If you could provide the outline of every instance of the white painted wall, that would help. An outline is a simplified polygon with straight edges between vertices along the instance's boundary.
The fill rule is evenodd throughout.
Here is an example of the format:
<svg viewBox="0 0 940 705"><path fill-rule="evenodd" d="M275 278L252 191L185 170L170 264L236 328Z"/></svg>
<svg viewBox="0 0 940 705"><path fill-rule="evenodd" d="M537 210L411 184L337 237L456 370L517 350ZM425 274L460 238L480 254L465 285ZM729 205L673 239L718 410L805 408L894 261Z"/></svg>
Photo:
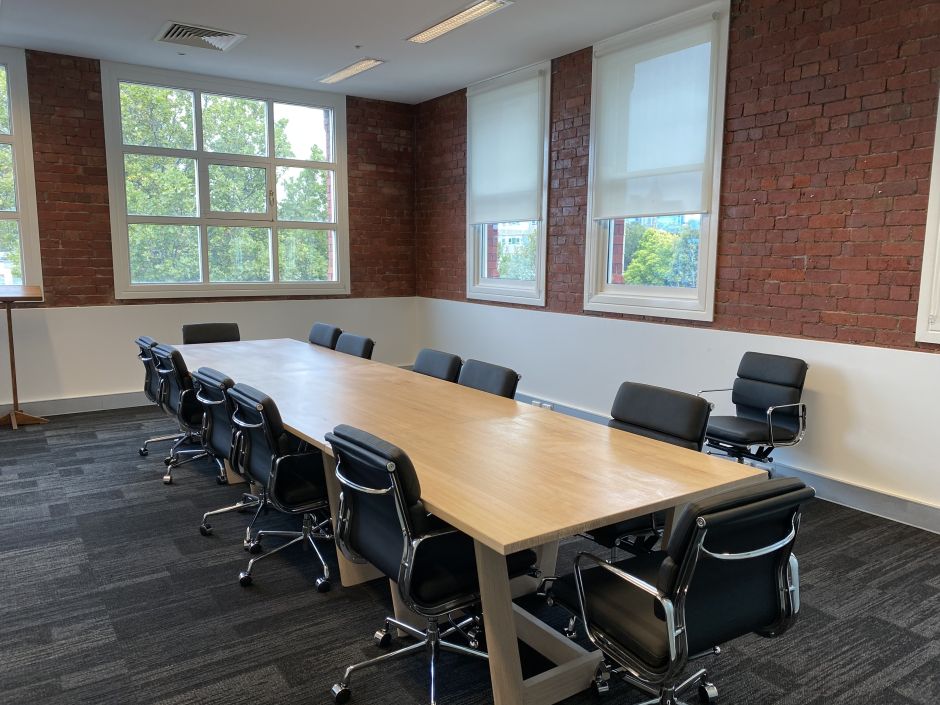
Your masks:
<svg viewBox="0 0 940 705"><path fill-rule="evenodd" d="M665 386L694 393L701 389L731 386L742 353L749 350L800 357L810 364L804 397L810 411L807 438L799 446L774 452L775 460L792 467L865 488L940 508L940 461L932 445L938 433L937 401L940 397L940 354L903 351L809 340L563 314L421 298L417 306L418 337L425 345L510 366L521 373L520 392L606 416L620 382L630 380ZM728 399L714 413L730 412Z"/></svg>
<svg viewBox="0 0 940 705"><path fill-rule="evenodd" d="M376 341L374 359L395 364L411 364L417 351L415 314L417 299L397 298L224 302L177 304L15 309L13 314L20 402L28 409L31 401L59 400L136 392L142 389L142 371L133 342L138 335L148 335L162 342L177 344L181 342L181 325L188 322L237 321L243 339L288 337L305 340L313 321L329 322L355 333L368 335ZM0 319L0 405L11 403L5 319Z"/></svg>

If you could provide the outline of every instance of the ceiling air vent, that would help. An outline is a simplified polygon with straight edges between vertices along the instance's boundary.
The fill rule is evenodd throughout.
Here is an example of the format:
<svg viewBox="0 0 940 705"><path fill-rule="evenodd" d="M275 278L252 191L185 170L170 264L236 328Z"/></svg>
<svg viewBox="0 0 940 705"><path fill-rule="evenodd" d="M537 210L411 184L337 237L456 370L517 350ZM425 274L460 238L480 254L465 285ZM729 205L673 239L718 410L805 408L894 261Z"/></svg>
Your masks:
<svg viewBox="0 0 940 705"><path fill-rule="evenodd" d="M156 41L217 51L227 51L247 37L245 35L212 28L173 22L169 22L156 37Z"/></svg>

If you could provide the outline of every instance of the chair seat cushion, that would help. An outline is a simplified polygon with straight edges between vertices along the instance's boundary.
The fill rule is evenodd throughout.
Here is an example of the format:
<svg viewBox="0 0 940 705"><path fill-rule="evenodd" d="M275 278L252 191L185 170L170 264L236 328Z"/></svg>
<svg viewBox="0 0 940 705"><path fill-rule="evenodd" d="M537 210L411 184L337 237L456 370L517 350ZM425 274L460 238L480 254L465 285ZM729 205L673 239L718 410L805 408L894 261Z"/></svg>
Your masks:
<svg viewBox="0 0 940 705"><path fill-rule="evenodd" d="M304 507L324 501L327 496L324 479L321 454L317 451L289 457L281 461L278 468L275 486L273 490L278 503L287 508L296 508L300 510Z"/></svg>
<svg viewBox="0 0 940 705"><path fill-rule="evenodd" d="M760 444L766 444L770 442L765 422L733 416L713 416L709 421L706 433L707 438L742 446L748 446ZM796 434L790 429L774 425L773 432L775 441L790 441L794 439Z"/></svg>
<svg viewBox="0 0 940 705"><path fill-rule="evenodd" d="M657 603L652 597L627 583L609 571L596 567L583 569L582 576L590 610L589 617L593 627L602 632L612 641L621 645L639 657L652 668L660 668L668 662L669 653L665 622L657 616L654 607ZM615 566L655 586L660 566L667 554L661 550L616 562ZM551 589L553 599L574 614L581 615L574 575L568 574L555 581Z"/></svg>
<svg viewBox="0 0 940 705"><path fill-rule="evenodd" d="M645 515L629 519L610 525L591 530L586 533L597 543L608 548L615 547L617 539L627 535L648 533L652 531L654 523L657 530L662 528L665 524L665 511L660 511L650 515Z"/></svg>

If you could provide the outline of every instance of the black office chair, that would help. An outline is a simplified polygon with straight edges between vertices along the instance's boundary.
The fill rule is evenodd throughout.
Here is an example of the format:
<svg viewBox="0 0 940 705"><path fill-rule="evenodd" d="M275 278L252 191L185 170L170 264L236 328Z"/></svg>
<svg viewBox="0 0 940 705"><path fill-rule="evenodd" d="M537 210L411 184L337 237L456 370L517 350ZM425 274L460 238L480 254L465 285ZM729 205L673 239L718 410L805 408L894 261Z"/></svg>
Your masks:
<svg viewBox="0 0 940 705"><path fill-rule="evenodd" d="M233 380L217 370L202 366L192 374L196 398L203 407L203 424L201 437L203 446L215 462L219 472L217 479L220 485L228 483L224 462L231 457L234 432L232 420L234 405L226 391L235 385ZM209 536L212 532L212 528L208 521L208 517L235 511L243 511L260 506L260 499L256 496L246 492L240 501L233 505L207 512L203 516L200 532L203 536Z"/></svg>
<svg viewBox="0 0 940 705"><path fill-rule="evenodd" d="M338 338L334 348L336 351L352 355L366 359L371 359L375 343L371 338L366 337L343 332Z"/></svg>
<svg viewBox="0 0 940 705"><path fill-rule="evenodd" d="M143 390L148 400L162 408L161 401L161 378L156 370L151 349L159 343L148 336L140 336L134 341L138 348L138 358L143 365L145 372ZM180 436L179 432L147 439L139 449L139 455L144 456L149 455L148 445L155 443L178 440Z"/></svg>
<svg viewBox="0 0 940 705"><path fill-rule="evenodd" d="M309 543L319 558L324 574L315 582L318 593L330 590L329 568L315 540L334 541L321 453L288 433L284 428L278 409L270 397L248 385L236 384L226 392L234 406L232 420L236 430L233 445L232 462L239 472L260 487L259 504L255 517L269 504L282 513L303 516L302 531L260 531L253 537L247 533L245 547L252 554L260 553L262 539L267 536L291 539L268 553L252 558L239 576L241 586L252 585L252 568L260 560L271 556L296 543Z"/></svg>
<svg viewBox="0 0 940 705"><path fill-rule="evenodd" d="M678 518L666 550L612 564L588 553L579 553L573 574L556 580L551 590L556 601L579 610L591 641L615 664L612 672L653 697L642 705L678 705L681 694L697 684L701 701L716 703L718 692L704 668L682 680L688 660L718 652L721 644L752 632L767 637L779 636L791 626L800 609L798 563L792 551L799 528L802 505L814 497L814 490L791 477L756 483L687 505ZM607 691L610 672L602 667L594 683L596 691Z"/></svg>
<svg viewBox="0 0 940 705"><path fill-rule="evenodd" d="M426 511L421 500L421 487L413 465L404 451L372 435L343 424L326 436L336 459L336 476L343 487L336 530L340 548L351 560L371 563L396 583L403 602L413 611L427 620L427 629L422 631L388 616L374 639L380 647L391 643L391 629L396 628L418 639L418 643L348 667L341 681L331 688L336 703L346 703L351 696L349 686L351 675L358 670L383 663L393 658L427 649L431 663L431 703L436 702L435 672L440 650L484 658L488 656L478 649L474 630L479 618L470 616L442 631L438 621L458 611L466 613L480 600L473 540ZM537 558L533 551L524 551L507 556L507 568L510 578L529 573ZM470 646L444 641L445 637L459 632L469 639Z"/></svg>
<svg viewBox="0 0 940 705"><path fill-rule="evenodd" d="M458 384L512 399L515 395L516 389L521 376L512 369L473 359L468 359L463 363L457 380Z"/></svg>
<svg viewBox="0 0 940 705"><path fill-rule="evenodd" d="M742 463L745 458L760 462L772 462L770 455L775 448L796 445L803 439L806 427L806 405L800 401L808 366L802 359L747 351L743 356L732 388L704 390L699 394L730 391L736 408L736 416L713 416L709 422L706 434L706 446L720 451Z"/></svg>
<svg viewBox="0 0 940 705"><path fill-rule="evenodd" d="M177 349L169 345L161 344L152 348L155 368L162 380L161 393L161 404L165 412L179 423L181 433L164 461L166 472L163 478L164 484L172 484L172 469L200 458L206 457L207 453L201 444L203 417L202 405L196 399L191 378L184 359ZM187 444L196 444L198 448L186 449L180 447Z"/></svg>
<svg viewBox="0 0 940 705"><path fill-rule="evenodd" d="M233 342L241 340L238 323L200 323L182 325L182 344L191 344Z"/></svg>
<svg viewBox="0 0 940 705"><path fill-rule="evenodd" d="M335 349L338 340L343 331L339 328L328 324L316 322L311 329L308 338L309 342L313 344L331 349Z"/></svg>
<svg viewBox="0 0 940 705"><path fill-rule="evenodd" d="M426 348L419 351L412 369L415 372L450 382L456 382L460 373L462 361L459 356L436 350Z"/></svg>
<svg viewBox="0 0 940 705"><path fill-rule="evenodd" d="M701 451L712 404L701 397L665 388L626 381L621 384L612 406L608 427L614 428L695 451ZM621 548L630 551L647 551L653 547L662 532L666 517L665 512L661 511L650 515L633 518L586 532L592 540L610 549Z"/></svg>

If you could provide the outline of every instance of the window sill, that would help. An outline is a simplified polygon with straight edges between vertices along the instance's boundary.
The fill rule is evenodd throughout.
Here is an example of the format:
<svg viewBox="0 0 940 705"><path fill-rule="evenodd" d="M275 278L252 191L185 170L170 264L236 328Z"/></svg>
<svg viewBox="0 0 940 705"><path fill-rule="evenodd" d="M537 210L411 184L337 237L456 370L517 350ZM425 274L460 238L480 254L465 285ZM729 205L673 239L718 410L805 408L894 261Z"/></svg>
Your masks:
<svg viewBox="0 0 940 705"><path fill-rule="evenodd" d="M115 291L115 298L119 300L146 299L203 298L248 297L295 296L313 296L346 295L350 294L350 286L340 282L326 282L320 285L308 286L278 286L266 285L250 286L240 285L221 287L190 287L147 285L133 286Z"/></svg>
<svg viewBox="0 0 940 705"><path fill-rule="evenodd" d="M486 287L478 286L468 288L467 299L506 303L519 304L541 307L545 307L545 299L544 290L526 289L518 287Z"/></svg>
<svg viewBox="0 0 940 705"><path fill-rule="evenodd" d="M669 299L610 293L606 292L585 298L584 310L632 315L711 322L714 318L713 308L711 304L703 306L701 301L697 299L681 298Z"/></svg>

